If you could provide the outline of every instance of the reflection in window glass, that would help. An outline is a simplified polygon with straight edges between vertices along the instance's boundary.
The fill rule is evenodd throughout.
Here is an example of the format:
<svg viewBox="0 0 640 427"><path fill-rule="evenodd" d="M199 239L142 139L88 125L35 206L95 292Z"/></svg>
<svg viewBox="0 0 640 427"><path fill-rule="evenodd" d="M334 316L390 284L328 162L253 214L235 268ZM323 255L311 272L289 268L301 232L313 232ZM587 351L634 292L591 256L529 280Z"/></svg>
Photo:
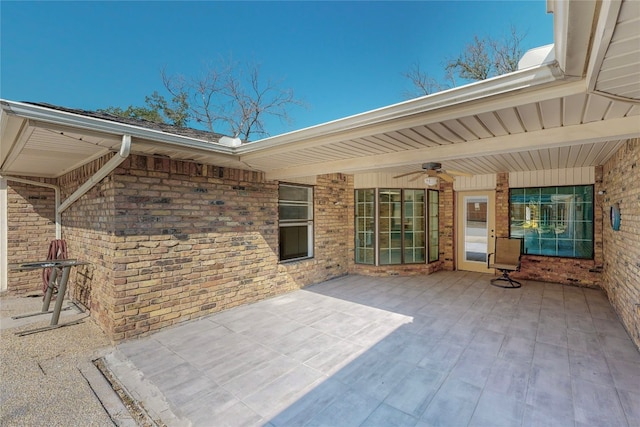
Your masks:
<svg viewBox="0 0 640 427"><path fill-rule="evenodd" d="M487 196L464 196L464 205L465 218L464 227L465 261L486 262L488 254L488 200Z"/></svg>
<svg viewBox="0 0 640 427"><path fill-rule="evenodd" d="M438 190L410 189L356 189L355 194L355 262L360 264L383 265L425 263L429 253L429 262L437 261L439 255Z"/></svg>
<svg viewBox="0 0 640 427"><path fill-rule="evenodd" d="M548 187L536 188L515 188L510 190L510 236L524 238L525 253L543 255L593 259L593 224L594 212L593 185L585 186Z"/></svg>

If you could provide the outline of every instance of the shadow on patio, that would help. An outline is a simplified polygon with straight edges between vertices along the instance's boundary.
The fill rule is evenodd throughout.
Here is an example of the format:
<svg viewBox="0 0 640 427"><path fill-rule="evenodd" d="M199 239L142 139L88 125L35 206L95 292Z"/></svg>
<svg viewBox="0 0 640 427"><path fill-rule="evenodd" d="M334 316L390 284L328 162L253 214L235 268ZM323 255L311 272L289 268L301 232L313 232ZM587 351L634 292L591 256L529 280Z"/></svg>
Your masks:
<svg viewBox="0 0 640 427"><path fill-rule="evenodd" d="M521 289L501 289L489 285L490 275L458 272L443 272L428 276L379 278L350 276L315 285L302 290L224 312L118 346L120 353L137 369L136 375L117 374L136 399L150 395L128 379L139 376L165 398L171 417L158 414L167 425L225 426L256 425L279 426L462 426L597 425L640 426L640 355L601 291L527 281Z"/></svg>

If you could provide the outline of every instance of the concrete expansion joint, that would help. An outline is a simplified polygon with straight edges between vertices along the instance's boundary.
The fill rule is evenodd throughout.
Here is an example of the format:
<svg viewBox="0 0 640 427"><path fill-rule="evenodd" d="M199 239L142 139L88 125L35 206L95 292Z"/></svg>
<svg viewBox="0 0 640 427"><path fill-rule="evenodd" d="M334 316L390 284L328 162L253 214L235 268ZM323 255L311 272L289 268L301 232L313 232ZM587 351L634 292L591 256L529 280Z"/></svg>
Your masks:
<svg viewBox="0 0 640 427"><path fill-rule="evenodd" d="M141 425L147 427L166 427L167 425L181 427L191 427L191 422L180 418L175 415L162 392L143 375L118 349L94 361L96 366L104 376L123 404L127 407L133 418L138 421L132 425ZM114 420L115 425L123 425Z"/></svg>

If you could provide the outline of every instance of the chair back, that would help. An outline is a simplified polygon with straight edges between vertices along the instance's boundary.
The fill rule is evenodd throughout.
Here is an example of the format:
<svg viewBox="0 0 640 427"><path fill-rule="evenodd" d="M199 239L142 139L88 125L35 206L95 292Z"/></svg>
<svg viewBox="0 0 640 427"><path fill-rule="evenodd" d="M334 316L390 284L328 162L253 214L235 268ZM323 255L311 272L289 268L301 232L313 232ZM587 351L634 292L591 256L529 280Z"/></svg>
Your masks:
<svg viewBox="0 0 640 427"><path fill-rule="evenodd" d="M515 266L519 265L522 249L523 240L519 238L510 238L500 237L495 239L495 255L494 259L496 264L514 265Z"/></svg>

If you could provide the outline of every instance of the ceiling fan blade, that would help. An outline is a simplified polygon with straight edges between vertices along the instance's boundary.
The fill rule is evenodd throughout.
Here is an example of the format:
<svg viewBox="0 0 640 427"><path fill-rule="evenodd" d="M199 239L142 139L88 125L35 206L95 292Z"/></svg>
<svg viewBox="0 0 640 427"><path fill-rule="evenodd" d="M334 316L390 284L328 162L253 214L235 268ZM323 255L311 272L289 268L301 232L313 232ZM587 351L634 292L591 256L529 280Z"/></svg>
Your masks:
<svg viewBox="0 0 640 427"><path fill-rule="evenodd" d="M424 172L422 171L412 171L414 172L409 172L404 174L398 175L393 177L394 179L403 177L408 176L414 174L420 174Z"/></svg>
<svg viewBox="0 0 640 427"><path fill-rule="evenodd" d="M466 172L449 169L446 169L446 173L452 175L466 176L469 177L474 176L471 174Z"/></svg>
<svg viewBox="0 0 640 427"><path fill-rule="evenodd" d="M409 179L408 181L410 182L415 181L421 178L421 177L423 173L417 175L416 176Z"/></svg>
<svg viewBox="0 0 640 427"><path fill-rule="evenodd" d="M445 181L450 182L454 182L454 178L446 173L442 172L443 173L438 174L438 177L444 180Z"/></svg>

